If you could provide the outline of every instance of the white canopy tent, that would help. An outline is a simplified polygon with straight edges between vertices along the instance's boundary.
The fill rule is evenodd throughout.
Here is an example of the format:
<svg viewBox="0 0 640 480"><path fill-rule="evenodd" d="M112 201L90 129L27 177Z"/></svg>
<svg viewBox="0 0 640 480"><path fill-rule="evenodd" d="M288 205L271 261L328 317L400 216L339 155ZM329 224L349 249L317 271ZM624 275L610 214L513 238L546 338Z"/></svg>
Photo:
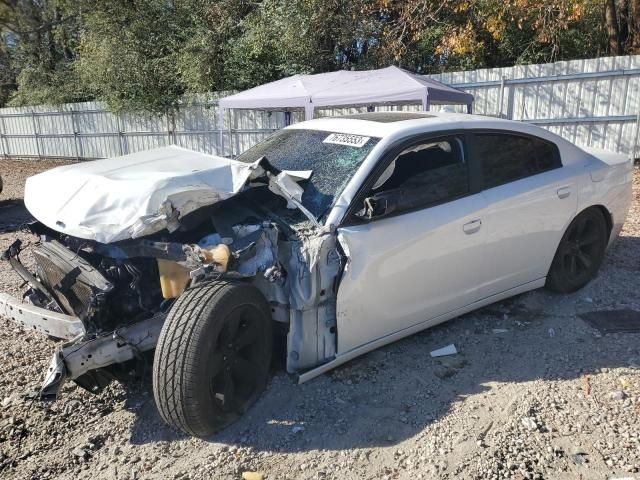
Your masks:
<svg viewBox="0 0 640 480"><path fill-rule="evenodd" d="M468 114L472 112L474 96L423 76L392 66L377 70L355 71L341 71L310 75L296 75L253 88L221 99L219 103L222 115L224 109L244 109L286 111L304 109L306 120L314 118L314 108L348 106L361 106L415 104L421 104L424 110L429 110L431 105L441 104L448 105L466 105Z"/></svg>

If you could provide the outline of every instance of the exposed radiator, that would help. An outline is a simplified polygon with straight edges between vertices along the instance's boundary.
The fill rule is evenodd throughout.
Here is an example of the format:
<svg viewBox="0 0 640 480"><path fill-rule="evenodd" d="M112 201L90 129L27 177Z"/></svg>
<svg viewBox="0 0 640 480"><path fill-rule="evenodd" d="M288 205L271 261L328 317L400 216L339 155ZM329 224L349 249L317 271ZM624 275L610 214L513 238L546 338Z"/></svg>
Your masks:
<svg viewBox="0 0 640 480"><path fill-rule="evenodd" d="M103 302L106 294L113 289L113 284L106 280L102 274L85 260L56 241L48 241L37 246L32 250L37 266L37 274L41 281L51 292L69 315L75 315L84 320L90 320L97 306L96 302Z"/></svg>

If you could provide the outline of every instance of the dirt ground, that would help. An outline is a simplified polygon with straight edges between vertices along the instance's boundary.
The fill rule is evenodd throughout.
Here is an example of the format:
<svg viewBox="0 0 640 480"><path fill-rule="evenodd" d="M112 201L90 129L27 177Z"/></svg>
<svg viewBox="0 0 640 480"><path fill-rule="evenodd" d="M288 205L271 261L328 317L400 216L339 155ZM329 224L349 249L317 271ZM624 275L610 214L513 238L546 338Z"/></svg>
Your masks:
<svg viewBox="0 0 640 480"><path fill-rule="evenodd" d="M600 334L577 316L593 310L633 309L640 312L640 172L635 171L635 200L622 235L609 251L598 278L578 293L562 296L539 290L490 306L388 346L301 386L281 369L275 369L267 391L245 417L208 441L189 438L168 428L161 422L154 404L149 375L124 385L114 384L96 397L68 383L58 401L51 403L32 402L23 395L38 386L55 346L50 340L0 318L0 477L10 479L133 479L140 478L241 479L244 472L257 472L270 479L640 479L640 333ZM18 228L28 217L20 200L24 179L35 172L55 166L55 162L0 161L0 170L6 189L0 196L0 251L18 238L31 242ZM21 283L5 262L0 262L1 290L17 295ZM430 357L430 351L454 342L460 354L438 360Z"/></svg>

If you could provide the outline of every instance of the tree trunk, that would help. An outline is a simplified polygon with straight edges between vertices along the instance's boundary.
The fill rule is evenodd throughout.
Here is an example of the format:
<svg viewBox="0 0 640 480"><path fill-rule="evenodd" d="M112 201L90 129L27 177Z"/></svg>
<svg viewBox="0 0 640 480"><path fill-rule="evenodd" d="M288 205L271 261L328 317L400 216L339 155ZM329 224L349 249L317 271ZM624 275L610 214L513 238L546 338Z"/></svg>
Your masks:
<svg viewBox="0 0 640 480"><path fill-rule="evenodd" d="M618 17L619 33L619 42L621 46L621 53L626 52L628 45L630 29L629 20L629 2L626 0L617 0L616 5L616 9Z"/></svg>
<svg viewBox="0 0 640 480"><path fill-rule="evenodd" d="M630 15L629 22L630 36L628 44L629 46L627 49L628 53L636 53L640 52L640 0L630 0L630 5L629 9Z"/></svg>
<svg viewBox="0 0 640 480"><path fill-rule="evenodd" d="M617 18L615 0L605 0L605 23L608 37L609 53L612 55L621 55L621 48L619 27Z"/></svg>

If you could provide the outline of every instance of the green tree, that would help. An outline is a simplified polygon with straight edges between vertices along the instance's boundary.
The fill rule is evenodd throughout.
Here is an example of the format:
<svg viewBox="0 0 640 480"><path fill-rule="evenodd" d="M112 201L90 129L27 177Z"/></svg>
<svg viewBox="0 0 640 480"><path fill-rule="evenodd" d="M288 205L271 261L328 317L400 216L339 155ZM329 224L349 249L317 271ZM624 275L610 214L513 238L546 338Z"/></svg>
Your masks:
<svg viewBox="0 0 640 480"><path fill-rule="evenodd" d="M239 22L253 7L254 3L235 0L177 0L170 2L163 0L105 0L96 5L87 0L82 0L77 11L83 17L85 27L80 44L80 56L76 67L83 85L99 99L104 101L115 111L125 110L162 112L180 103L185 93L201 93L237 86L225 78L224 63L230 51L231 39L238 34Z"/></svg>
<svg viewBox="0 0 640 480"><path fill-rule="evenodd" d="M371 54L377 43L376 37L380 22L375 11L366 12L362 1L284 0L265 0L242 21L242 34L235 40L225 63L229 87L244 88L298 73L313 73L330 71L338 69L363 68L376 64L375 56Z"/></svg>
<svg viewBox="0 0 640 480"><path fill-rule="evenodd" d="M536 63L595 56L604 52L603 5L599 0L446 0L439 2L428 0L380 0L372 7L381 10L389 20L385 23L380 39L381 45L379 54L388 62L397 62L415 70L425 72L507 66L520 63Z"/></svg>
<svg viewBox="0 0 640 480"><path fill-rule="evenodd" d="M191 94L250 87L297 73L314 73L344 69L378 68L393 64L424 73L591 57L599 55L640 52L640 0L405 0L99 0L0 0L0 104L7 99L14 104L55 103L93 98L106 102L112 110L163 112L180 104Z"/></svg>
<svg viewBox="0 0 640 480"><path fill-rule="evenodd" d="M16 105L50 103L59 103L84 99L86 95L77 81L74 71L74 63L77 58L77 49L80 21L78 17L65 13L66 0L7 0L0 3L0 26L3 42L0 51L0 64L3 72L4 98L10 97L10 102Z"/></svg>
<svg viewBox="0 0 640 480"><path fill-rule="evenodd" d="M12 63L11 57L4 44L0 44L0 107L6 104L7 101L10 96L15 90L17 85L16 84L15 74Z"/></svg>
<svg viewBox="0 0 640 480"><path fill-rule="evenodd" d="M258 3L253 1L237 0L184 0L178 3L181 12L187 18L188 28L188 33L184 42L181 46L177 64L178 72L185 89L189 93L198 93L235 88L239 85L232 76L227 73L226 66L227 60L233 53L233 46L244 30L244 19L256 9Z"/></svg>
<svg viewBox="0 0 640 480"><path fill-rule="evenodd" d="M173 3L162 0L112 0L93 2L83 1L76 5L78 14L83 18L84 28L79 47L79 59L75 67L82 85L97 98L105 102L115 111L123 110L161 112L178 101L184 90L178 74L178 63L180 47L186 40L185 23Z"/></svg>

